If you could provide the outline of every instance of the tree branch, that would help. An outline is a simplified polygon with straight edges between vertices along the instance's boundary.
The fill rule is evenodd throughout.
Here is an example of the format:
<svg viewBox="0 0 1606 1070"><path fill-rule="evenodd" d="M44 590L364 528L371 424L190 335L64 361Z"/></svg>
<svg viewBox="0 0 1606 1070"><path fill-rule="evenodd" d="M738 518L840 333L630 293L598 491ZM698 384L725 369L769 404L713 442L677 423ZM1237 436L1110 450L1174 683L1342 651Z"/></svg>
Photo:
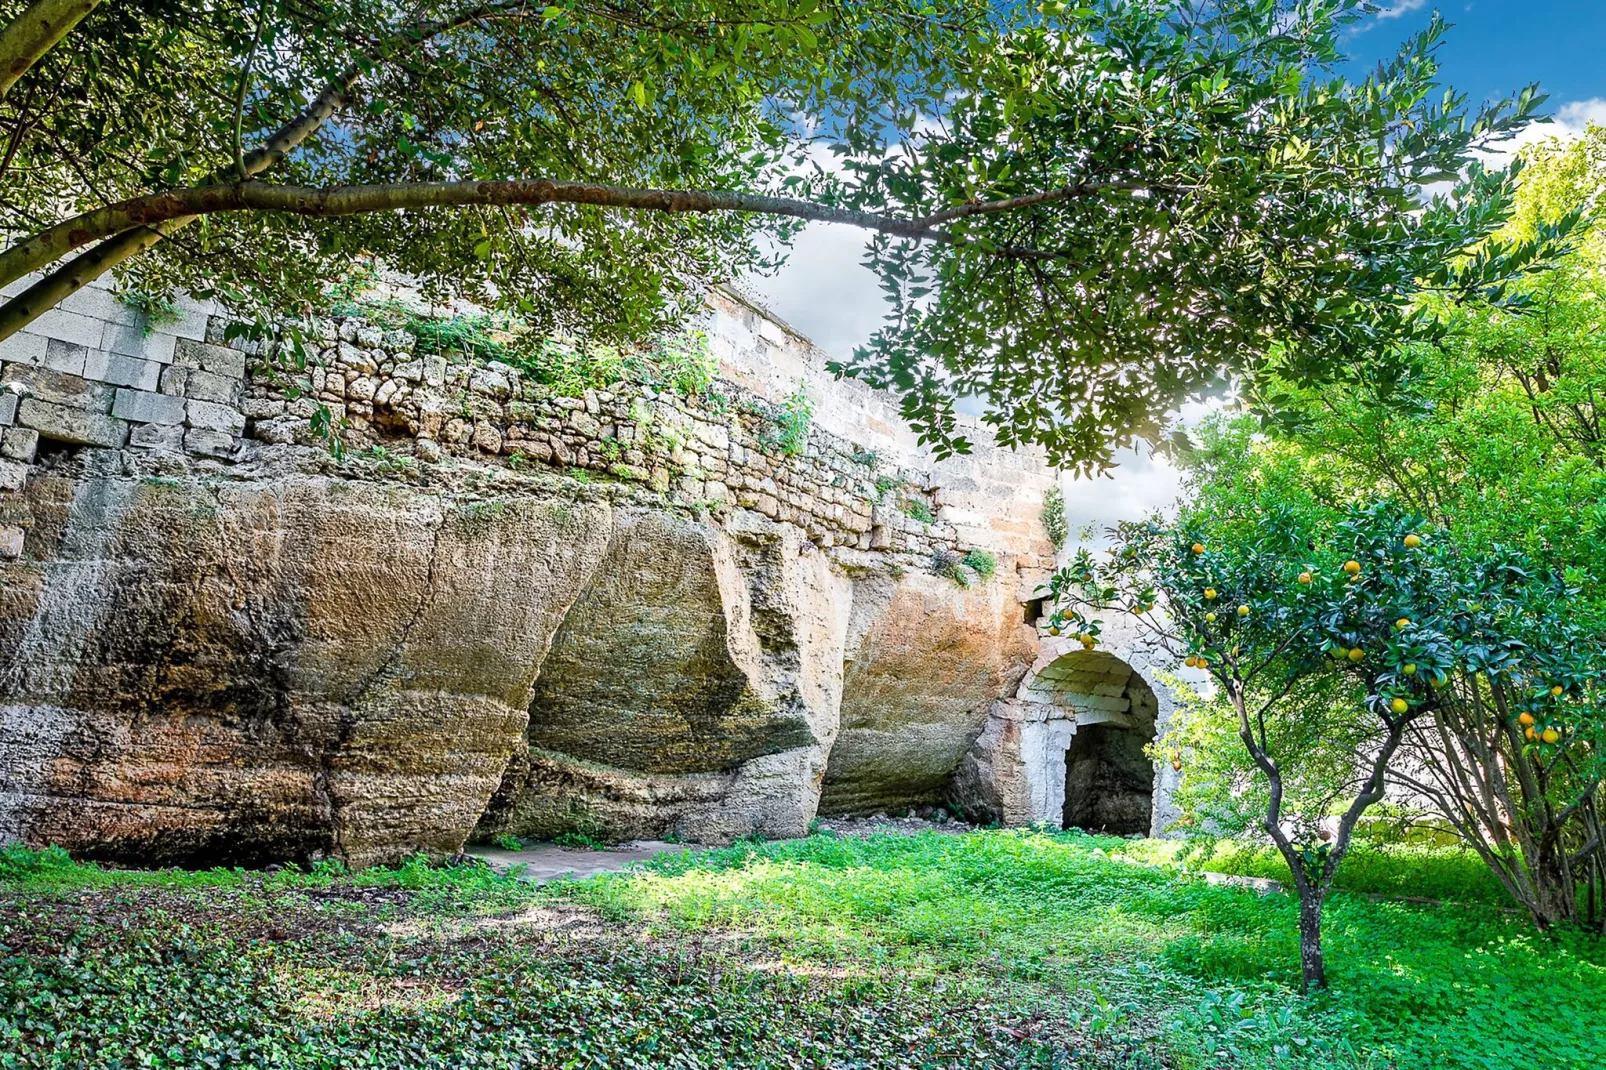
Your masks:
<svg viewBox="0 0 1606 1070"><path fill-rule="evenodd" d="M32 4L0 31L0 99L4 98L12 86L99 4L102 0L35 0Z"/></svg>

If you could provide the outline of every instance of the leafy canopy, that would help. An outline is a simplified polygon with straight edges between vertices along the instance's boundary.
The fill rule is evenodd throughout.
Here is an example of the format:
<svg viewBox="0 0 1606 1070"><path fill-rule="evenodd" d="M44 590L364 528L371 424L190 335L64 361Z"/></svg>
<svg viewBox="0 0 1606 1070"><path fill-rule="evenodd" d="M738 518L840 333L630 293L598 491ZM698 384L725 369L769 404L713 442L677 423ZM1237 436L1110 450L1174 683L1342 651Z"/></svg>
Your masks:
<svg viewBox="0 0 1606 1070"><path fill-rule="evenodd" d="M774 265L767 240L787 240L803 218L851 222L878 235L867 257L890 297L887 324L839 370L900 392L909 421L942 451L968 448L953 419L956 397L980 396L1001 443L1040 442L1054 462L1097 468L1134 436L1156 436L1173 406L1271 358L1295 382L1329 381L1387 361L1397 343L1439 330L1410 303L1422 291L1506 301L1505 282L1551 251L1571 217L1454 261L1505 221L1512 181L1472 166L1473 151L1530 121L1542 99L1531 89L1480 110L1437 88L1438 21L1361 83L1334 76L1342 29L1374 7L1360 0L1106 0L1027 7L970 0L935 8L917 0L626 0L622 3L437 0L408 6L353 0L334 5L140 0L98 8L3 96L0 285L40 270L46 279L0 307L2 338L107 268L149 291L183 286L279 314L303 312L358 254L419 280L429 293L520 313L537 329L614 342L659 331L690 313L704 287ZM1425 183L1464 174L1457 195L1420 204Z"/></svg>

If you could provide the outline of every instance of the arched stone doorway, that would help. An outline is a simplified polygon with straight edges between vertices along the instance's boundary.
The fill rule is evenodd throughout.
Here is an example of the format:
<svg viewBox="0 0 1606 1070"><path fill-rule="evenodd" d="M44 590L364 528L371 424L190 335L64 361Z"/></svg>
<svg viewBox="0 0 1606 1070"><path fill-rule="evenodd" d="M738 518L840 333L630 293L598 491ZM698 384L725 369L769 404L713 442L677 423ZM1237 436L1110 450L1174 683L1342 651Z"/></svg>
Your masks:
<svg viewBox="0 0 1606 1070"><path fill-rule="evenodd" d="M1060 816L1061 827L1121 835L1150 833L1153 823L1155 769L1144 748L1155 739L1158 701L1150 684L1125 661L1103 650L1076 650L1061 655L1030 679L1027 690L1031 698L1059 707L1076 726L1064 756L1063 804Z"/></svg>
<svg viewBox="0 0 1606 1070"><path fill-rule="evenodd" d="M1162 835L1176 815L1170 799L1176 780L1169 765L1155 766L1144 749L1156 739L1173 706L1169 692L1144 677L1142 656L1127 657L1126 645L1084 651L1078 642L1046 639L1041 655L1014 698L995 702L986 727L956 777L954 794L959 803L976 814L1010 825L1051 825L1119 835Z"/></svg>

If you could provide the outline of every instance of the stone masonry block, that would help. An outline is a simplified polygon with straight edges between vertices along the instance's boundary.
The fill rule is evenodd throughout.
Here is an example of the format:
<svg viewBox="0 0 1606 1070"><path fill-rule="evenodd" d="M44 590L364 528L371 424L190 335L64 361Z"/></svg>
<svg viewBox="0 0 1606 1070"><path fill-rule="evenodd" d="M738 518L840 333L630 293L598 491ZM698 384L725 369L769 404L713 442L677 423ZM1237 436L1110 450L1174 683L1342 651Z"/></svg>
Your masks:
<svg viewBox="0 0 1606 1070"><path fill-rule="evenodd" d="M110 411L115 389L107 384L90 381L80 376L41 367L14 365L7 368L6 378L27 388L28 396L43 402L84 410L94 413L106 413Z"/></svg>
<svg viewBox="0 0 1606 1070"><path fill-rule="evenodd" d="M184 423L186 416L186 404L185 399L137 389L122 388L117 390L112 413L116 417L136 422L167 425L178 425Z"/></svg>
<svg viewBox="0 0 1606 1070"><path fill-rule="evenodd" d="M218 431L201 428L192 428L185 432L183 443L185 448L192 452L208 456L225 457L231 456L236 447L236 441L232 436Z"/></svg>
<svg viewBox="0 0 1606 1070"><path fill-rule="evenodd" d="M46 368L79 376L84 375L87 358L90 352L87 347L55 338L49 340L45 356L41 363Z"/></svg>
<svg viewBox="0 0 1606 1070"><path fill-rule="evenodd" d="M153 391L157 389L163 365L157 362L110 352L93 352L86 361L83 374L86 378L145 391Z"/></svg>
<svg viewBox="0 0 1606 1070"><path fill-rule="evenodd" d="M110 352L165 364L173 360L177 336L164 330L153 330L147 325L107 324L104 330L101 348Z"/></svg>
<svg viewBox="0 0 1606 1070"><path fill-rule="evenodd" d="M174 349L173 363L185 367L243 379L245 372L245 354L232 348L181 338Z"/></svg>
<svg viewBox="0 0 1606 1070"><path fill-rule="evenodd" d="M29 332L20 332L0 342L0 361L37 365L43 362L48 346L48 340L45 336Z"/></svg>
<svg viewBox="0 0 1606 1070"><path fill-rule="evenodd" d="M192 427L223 432L233 435L242 434L245 424L245 418L238 410L216 403L198 400L189 400L186 404L187 409L186 422Z"/></svg>
<svg viewBox="0 0 1606 1070"><path fill-rule="evenodd" d="M23 400L18 412L18 422L39 432L42 437L73 443L110 447L121 447L126 440L128 426L125 422L101 413L54 404L31 397Z"/></svg>
<svg viewBox="0 0 1606 1070"><path fill-rule="evenodd" d="M174 396L183 396L186 390L191 369L182 365L175 364L164 367L159 378L159 384L158 388L161 393Z"/></svg>
<svg viewBox="0 0 1606 1070"><path fill-rule="evenodd" d="M192 399L212 402L233 407L238 407L245 383L242 378L226 376L200 369L188 370L185 395Z"/></svg>
<svg viewBox="0 0 1606 1070"><path fill-rule="evenodd" d="M138 325L142 320L142 313L124 302L111 291L101 286L91 284L64 298L60 304L62 309L111 323L127 325Z"/></svg>
<svg viewBox="0 0 1606 1070"><path fill-rule="evenodd" d="M0 427L11 425L15 420L15 416L19 401L18 395L9 391L0 392Z"/></svg>
<svg viewBox="0 0 1606 1070"><path fill-rule="evenodd" d="M39 435L35 430L18 427L7 427L0 435L0 457L31 464L35 457Z"/></svg>
<svg viewBox="0 0 1606 1070"><path fill-rule="evenodd" d="M23 554L25 539L25 532L23 528L10 525L0 526L0 559L17 559Z"/></svg>
<svg viewBox="0 0 1606 1070"><path fill-rule="evenodd" d="M21 489L25 483L28 472L28 465L16 461L6 460L0 460L0 491L16 491Z"/></svg>
<svg viewBox="0 0 1606 1070"><path fill-rule="evenodd" d="M168 426L156 424L140 424L134 426L130 432L129 445L137 448L170 451L178 451L182 448L185 430L180 426Z"/></svg>
<svg viewBox="0 0 1606 1070"><path fill-rule="evenodd" d="M105 322L100 319L68 311L64 309L56 308L44 312L30 326L31 331L37 334L90 348L100 348L105 331Z"/></svg>

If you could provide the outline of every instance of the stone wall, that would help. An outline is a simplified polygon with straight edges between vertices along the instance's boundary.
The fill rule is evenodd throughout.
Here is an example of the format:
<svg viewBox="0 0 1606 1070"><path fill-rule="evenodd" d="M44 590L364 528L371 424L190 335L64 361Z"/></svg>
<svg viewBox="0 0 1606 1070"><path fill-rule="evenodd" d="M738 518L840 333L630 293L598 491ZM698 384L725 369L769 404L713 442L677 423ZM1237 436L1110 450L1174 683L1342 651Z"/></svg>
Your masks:
<svg viewBox="0 0 1606 1070"><path fill-rule="evenodd" d="M230 336L228 319L196 303L153 330L106 291L91 290L0 349L0 839L61 843L87 856L184 864L340 856L359 863L456 850L468 837L580 830L610 836L678 834L695 840L802 833L815 812L893 809L941 801L996 702L1015 693L1037 647L1022 604L1052 562L1037 514L1052 477L1033 456L979 447L975 456L935 462L895 420L896 400L823 374L823 357L795 333L731 296L715 296L707 324L722 376L710 395L686 398L634 384L558 397L506 364L454 361L355 319L318 324L312 366L293 376ZM802 383L816 415L800 451L776 448L777 407ZM990 552L997 574L935 575L933 556ZM320 405L336 418L347 452L336 458L314 424Z"/></svg>

